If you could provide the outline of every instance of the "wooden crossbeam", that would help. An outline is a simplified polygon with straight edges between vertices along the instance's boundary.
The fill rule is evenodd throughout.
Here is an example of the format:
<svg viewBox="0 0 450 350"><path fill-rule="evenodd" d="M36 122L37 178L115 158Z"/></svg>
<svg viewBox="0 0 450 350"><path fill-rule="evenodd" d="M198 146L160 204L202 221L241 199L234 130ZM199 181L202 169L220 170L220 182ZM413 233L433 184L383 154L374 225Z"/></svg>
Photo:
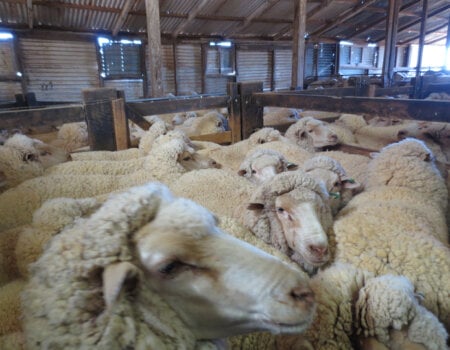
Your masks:
<svg viewBox="0 0 450 350"><path fill-rule="evenodd" d="M201 0L201 2L200 3L196 5L195 10L189 12L187 20L182 23L176 27L172 34L172 35L175 39L181 31L189 25L204 8L209 2L208 0Z"/></svg>
<svg viewBox="0 0 450 350"><path fill-rule="evenodd" d="M122 27L126 20L133 5L135 4L136 0L127 0L123 7L118 20L117 21L112 30L112 36L116 36Z"/></svg>
<svg viewBox="0 0 450 350"><path fill-rule="evenodd" d="M26 2L27 8L27 14L28 26L31 30L33 27L33 20L34 16L33 11L33 0L27 0L27 4Z"/></svg>

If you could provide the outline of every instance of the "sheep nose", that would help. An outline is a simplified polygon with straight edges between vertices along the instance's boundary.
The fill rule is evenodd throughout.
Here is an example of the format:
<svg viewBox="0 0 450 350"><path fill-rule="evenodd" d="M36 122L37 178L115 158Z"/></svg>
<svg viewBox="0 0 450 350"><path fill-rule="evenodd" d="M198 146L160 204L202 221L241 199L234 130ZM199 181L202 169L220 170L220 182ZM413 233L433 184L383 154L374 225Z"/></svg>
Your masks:
<svg viewBox="0 0 450 350"><path fill-rule="evenodd" d="M338 140L338 136L335 134L330 134L328 137L329 141L333 142L337 142Z"/></svg>
<svg viewBox="0 0 450 350"><path fill-rule="evenodd" d="M327 254L328 250L328 248L327 246L319 245L309 245L308 248L310 252L319 257L322 257Z"/></svg>
<svg viewBox="0 0 450 350"><path fill-rule="evenodd" d="M296 287L291 290L290 295L295 301L299 301L304 302L309 304L313 304L315 302L315 298L314 293L309 287Z"/></svg>
<svg viewBox="0 0 450 350"><path fill-rule="evenodd" d="M221 168L221 164L216 162L217 161L213 160L211 162L213 168L217 168L219 169Z"/></svg>

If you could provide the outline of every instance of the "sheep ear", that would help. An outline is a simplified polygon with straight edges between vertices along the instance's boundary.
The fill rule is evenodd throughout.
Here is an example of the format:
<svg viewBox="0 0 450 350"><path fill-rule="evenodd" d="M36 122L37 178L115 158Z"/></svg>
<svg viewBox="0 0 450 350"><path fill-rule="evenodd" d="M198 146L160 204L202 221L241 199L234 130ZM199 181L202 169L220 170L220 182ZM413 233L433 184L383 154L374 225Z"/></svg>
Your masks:
<svg viewBox="0 0 450 350"><path fill-rule="evenodd" d="M240 176L244 176L245 177L247 173L248 172L244 169L240 169L238 172L239 177Z"/></svg>
<svg viewBox="0 0 450 350"><path fill-rule="evenodd" d="M134 265L128 262L121 262L109 265L108 265L103 272L103 295L104 299L107 309L110 309L119 298L122 290L130 290L135 288L137 283L138 277L138 268Z"/></svg>
<svg viewBox="0 0 450 350"><path fill-rule="evenodd" d="M294 163L288 162L286 165L287 170L296 170L298 169L298 165Z"/></svg>
<svg viewBox="0 0 450 350"><path fill-rule="evenodd" d="M264 204L262 203L250 203L247 205L247 209L249 210L253 210L255 211L259 210L263 210L264 208Z"/></svg>
<svg viewBox="0 0 450 350"><path fill-rule="evenodd" d="M342 179L343 188L350 189L359 189L361 186L361 184L353 179L354 178L346 178Z"/></svg>

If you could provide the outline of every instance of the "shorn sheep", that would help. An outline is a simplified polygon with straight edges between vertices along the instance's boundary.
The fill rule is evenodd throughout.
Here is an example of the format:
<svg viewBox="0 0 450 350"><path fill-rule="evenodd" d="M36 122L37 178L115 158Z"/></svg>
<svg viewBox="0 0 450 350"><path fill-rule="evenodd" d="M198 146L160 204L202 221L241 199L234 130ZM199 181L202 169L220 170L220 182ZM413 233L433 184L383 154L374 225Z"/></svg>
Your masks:
<svg viewBox="0 0 450 350"><path fill-rule="evenodd" d="M423 305L432 312L450 329L450 252L447 244L436 238L434 230L438 227L444 227L448 196L445 183L434 164L432 153L420 140L407 139L398 143L387 146L370 162L368 170L368 178L365 191L353 198L339 214L334 224L334 233L337 244L336 251L336 259L370 271L378 275L390 273L405 275L413 284L416 291L424 296ZM440 222L432 222L440 215Z"/></svg>
<svg viewBox="0 0 450 350"><path fill-rule="evenodd" d="M338 143L338 139L337 135L328 128L328 123L322 121L311 117L303 117L298 121L287 129L284 136L292 142L297 144L303 139L302 134L306 132L308 134L313 138L313 143L315 150L320 150L324 148L324 147L333 146Z"/></svg>
<svg viewBox="0 0 450 350"><path fill-rule="evenodd" d="M148 157L142 169L127 175L51 175L39 177L25 181L18 186L0 194L0 231L28 223L31 221L32 214L45 200L58 197L80 198L97 196L143 184L149 181L161 181L168 184L173 182L183 174L194 168L201 168L216 167L216 163L197 156L196 152L181 139L173 139L154 148Z"/></svg>
<svg viewBox="0 0 450 350"><path fill-rule="evenodd" d="M113 196L89 218L81 220L55 237L33 268L32 275L23 295L24 327L27 348L102 349L148 348L153 349L194 349L200 342L253 331L289 332L303 332L311 323L315 307L312 294L305 275L273 257L221 231L216 225L216 218L204 208L186 199L174 198L162 184L152 183Z"/></svg>

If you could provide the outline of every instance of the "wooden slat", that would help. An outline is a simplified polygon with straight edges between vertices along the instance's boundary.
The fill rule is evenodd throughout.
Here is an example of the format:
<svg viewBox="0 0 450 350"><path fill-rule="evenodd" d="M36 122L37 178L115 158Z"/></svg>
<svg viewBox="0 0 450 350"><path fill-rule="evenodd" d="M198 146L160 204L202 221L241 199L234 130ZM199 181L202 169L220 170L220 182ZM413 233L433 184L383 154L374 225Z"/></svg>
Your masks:
<svg viewBox="0 0 450 350"><path fill-rule="evenodd" d="M298 108L346 113L364 114L382 116L395 116L399 118L423 120L428 121L435 121L450 122L450 102L445 101L425 100L376 98L354 97L342 97L320 96L293 94L267 93L255 93L253 96L255 102L261 106L270 106Z"/></svg>
<svg viewBox="0 0 450 350"><path fill-rule="evenodd" d="M263 108L254 103L253 94L258 92L262 92L263 88L263 82L243 82L238 84L238 91L240 95L241 105L241 122L242 138L246 139L254 132L258 129L263 127Z"/></svg>
<svg viewBox="0 0 450 350"><path fill-rule="evenodd" d="M122 10L118 19L112 30L112 36L116 36L125 22L133 5L135 4L136 0L127 0L123 6Z"/></svg>
<svg viewBox="0 0 450 350"><path fill-rule="evenodd" d="M393 70L395 66L395 54L396 42L398 26L398 18L401 2L400 0L393 0L389 2L388 15L386 19L386 26L385 47L383 65L382 69L383 83L383 87L390 87L392 82L393 74Z"/></svg>
<svg viewBox="0 0 450 350"><path fill-rule="evenodd" d="M0 129L12 129L20 127L26 132L26 131L35 129L44 132L55 130L55 127L70 122L84 121L84 110L82 104L73 104L75 105L54 106L52 107L16 110L0 111Z"/></svg>
<svg viewBox="0 0 450 350"><path fill-rule="evenodd" d="M306 46L305 40L306 26L306 0L296 0L295 5L294 23L293 26L294 30L293 39L293 49L291 85L291 89L298 89L302 90L304 81L304 66Z"/></svg>
<svg viewBox="0 0 450 350"><path fill-rule="evenodd" d="M240 97L238 91L238 84L233 82L229 82L227 86L228 95L230 96L229 119L229 126L232 132L232 138L231 142L234 143L242 140L241 121L240 101Z"/></svg>
<svg viewBox="0 0 450 350"><path fill-rule="evenodd" d="M129 148L130 144L130 137L128 123L126 116L125 109L125 104L124 99L120 98L111 101L112 105L112 111L114 126L116 150L123 150Z"/></svg>
<svg viewBox="0 0 450 350"><path fill-rule="evenodd" d="M27 16L29 30L33 28L33 16L34 18L33 9L33 0L27 0L27 4L26 2L27 8Z"/></svg>
<svg viewBox="0 0 450 350"><path fill-rule="evenodd" d="M191 10L186 21L183 22L177 27L173 30L172 35L175 39L181 31L192 22L195 18L203 9L210 1L208 0L201 0L201 2L197 4L196 5L194 10Z"/></svg>
<svg viewBox="0 0 450 350"><path fill-rule="evenodd" d="M170 99L158 99L135 101L127 102L127 105L136 113L142 115L151 115L195 110L226 107L229 99L228 95L218 96L207 96L207 97L200 95L200 96L178 99L174 98Z"/></svg>
<svg viewBox="0 0 450 350"><path fill-rule="evenodd" d="M151 87L150 90L150 96L155 97L160 97L164 95L162 80L162 53L161 42L160 21L159 0L145 0L147 20L147 31L148 43L147 47L149 60L149 72L147 73L150 78Z"/></svg>

